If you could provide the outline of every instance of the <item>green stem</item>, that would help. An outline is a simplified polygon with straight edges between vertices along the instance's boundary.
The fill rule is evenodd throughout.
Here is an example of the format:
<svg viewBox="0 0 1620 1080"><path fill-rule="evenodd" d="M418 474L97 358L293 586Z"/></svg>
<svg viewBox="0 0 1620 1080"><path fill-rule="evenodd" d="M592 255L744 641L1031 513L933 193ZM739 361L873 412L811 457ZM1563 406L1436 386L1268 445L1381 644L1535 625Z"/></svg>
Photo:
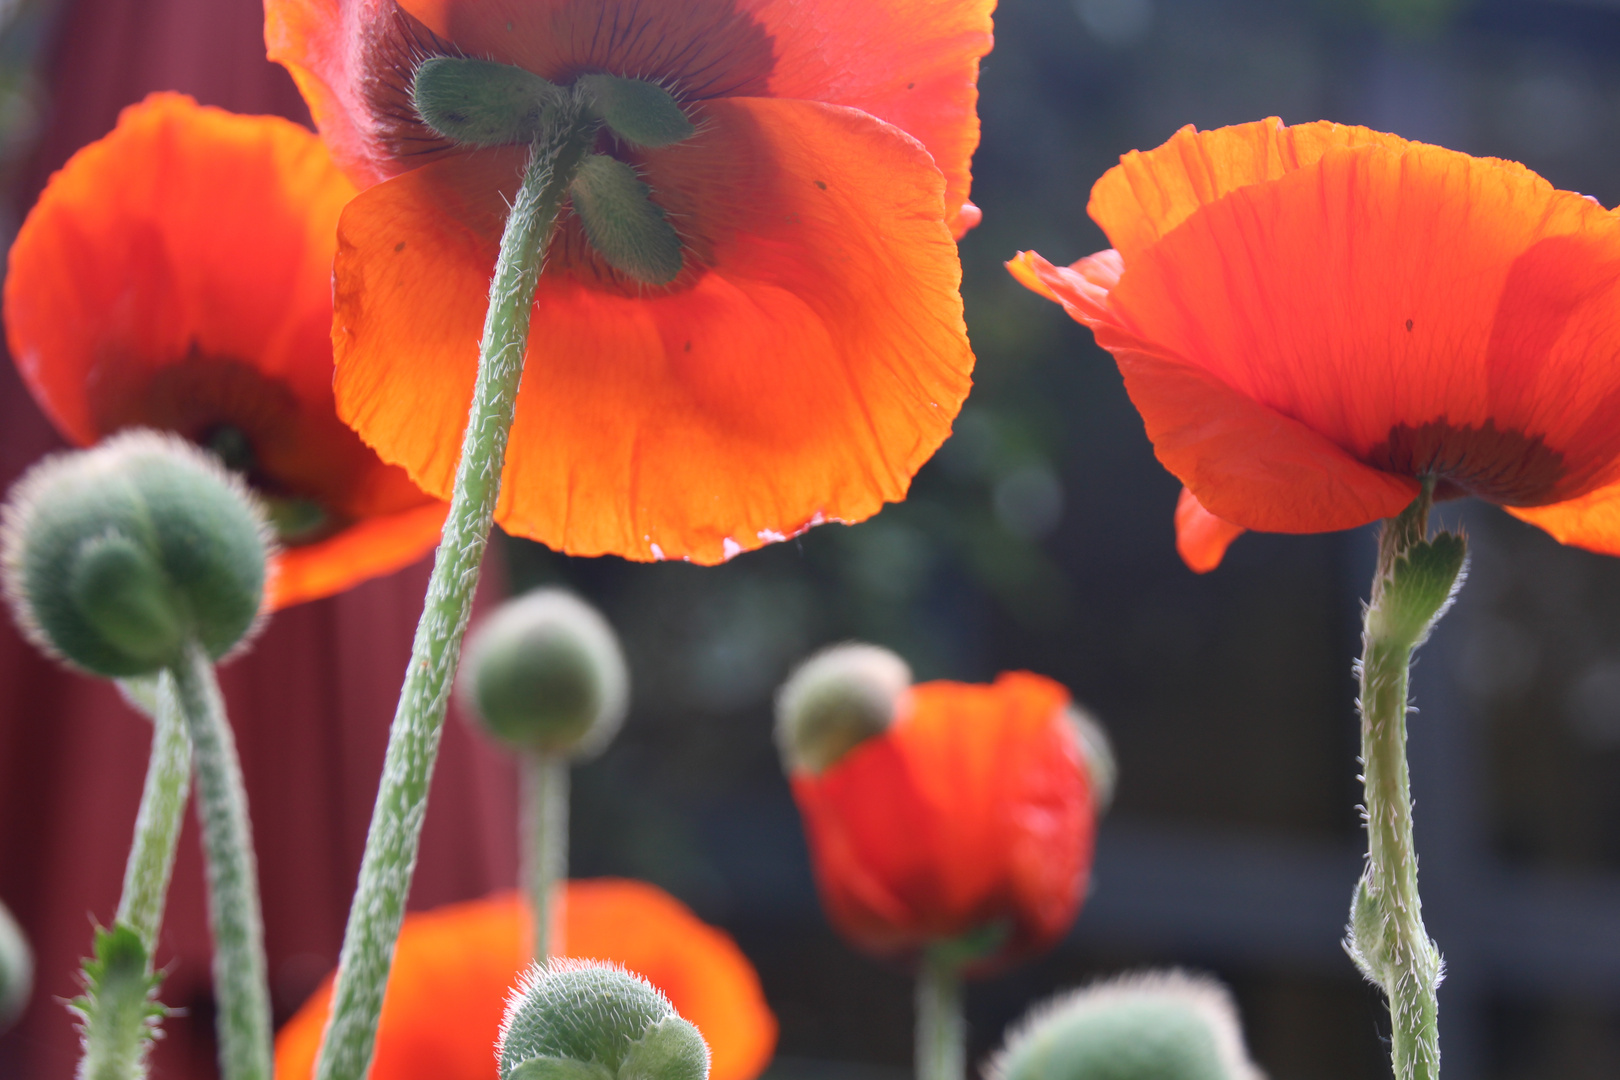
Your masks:
<svg viewBox="0 0 1620 1080"><path fill-rule="evenodd" d="M564 953L565 947L560 927L565 899L558 887L567 874L570 766L567 758L560 754L528 753L521 757L523 813L523 879L530 903L534 935L533 957L540 961ZM551 935L554 925L559 931L556 938Z"/></svg>
<svg viewBox="0 0 1620 1080"><path fill-rule="evenodd" d="M339 963L333 1009L317 1065L317 1080L361 1080L369 1068L381 1005L413 871L429 786L451 687L492 522L526 349L535 288L564 194L587 148L589 125L572 118L534 145L524 179L508 216L491 285L477 378L450 505L390 737L381 781Z"/></svg>
<svg viewBox="0 0 1620 1080"><path fill-rule="evenodd" d="M1441 959L1423 924L1418 887L1406 739L1409 665L1414 645L1413 639L1377 630L1386 623L1380 607L1396 602L1387 589L1397 561L1426 539L1433 481L1426 481L1420 498L1398 518L1385 522L1380 534L1379 564L1365 621L1359 704L1362 716L1362 759L1369 852L1366 871L1352 910L1352 946L1364 968L1387 992L1392 1022L1391 1052L1396 1080L1437 1080L1440 1062L1437 1020Z"/></svg>
<svg viewBox="0 0 1620 1080"><path fill-rule="evenodd" d="M154 954L163 916L182 820L189 794L191 743L176 695L173 678L166 671L156 679L156 699L150 715L154 726L152 747L130 853L127 862L117 921L132 928L139 935L149 955Z"/></svg>
<svg viewBox="0 0 1620 1080"><path fill-rule="evenodd" d="M172 672L179 705L188 726L194 751L198 810L207 865L209 916L214 943L213 972L218 1013L216 1020L222 1080L271 1080L271 1019L256 868L245 792L234 742L210 657L193 642Z"/></svg>
<svg viewBox="0 0 1620 1080"><path fill-rule="evenodd" d="M955 960L935 951L928 951L922 958L916 986L916 1031L915 1064L917 1080L965 1080L965 1028L960 970Z"/></svg>

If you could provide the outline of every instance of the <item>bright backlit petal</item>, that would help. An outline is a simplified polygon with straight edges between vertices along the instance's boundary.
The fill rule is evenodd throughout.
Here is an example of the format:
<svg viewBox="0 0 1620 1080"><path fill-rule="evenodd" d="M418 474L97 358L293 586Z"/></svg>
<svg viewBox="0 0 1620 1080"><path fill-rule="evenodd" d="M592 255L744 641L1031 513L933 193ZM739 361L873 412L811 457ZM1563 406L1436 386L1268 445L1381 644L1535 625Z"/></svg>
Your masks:
<svg viewBox="0 0 1620 1080"><path fill-rule="evenodd" d="M1246 530L1208 512L1188 488L1182 487L1175 512L1176 547L1185 564L1196 573L1207 573L1219 566L1229 545Z"/></svg>

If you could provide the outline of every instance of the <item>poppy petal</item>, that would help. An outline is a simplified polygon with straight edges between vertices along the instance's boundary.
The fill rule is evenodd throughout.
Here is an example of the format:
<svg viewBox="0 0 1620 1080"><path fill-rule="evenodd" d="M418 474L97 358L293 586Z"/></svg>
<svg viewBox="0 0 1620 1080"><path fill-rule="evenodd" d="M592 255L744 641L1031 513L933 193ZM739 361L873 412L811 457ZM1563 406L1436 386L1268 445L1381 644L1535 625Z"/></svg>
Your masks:
<svg viewBox="0 0 1620 1080"><path fill-rule="evenodd" d="M415 508L388 515L364 519L326 539L297 547L283 548L277 553L267 589L267 605L272 611L341 592L358 581L404 569L431 551L437 544L448 508L444 502L434 501Z"/></svg>
<svg viewBox="0 0 1620 1080"><path fill-rule="evenodd" d="M493 1051L509 991L528 962L530 926L526 902L513 892L408 915L399 937L383 1005L370 1080L494 1080L497 1071ZM777 1027L754 970L728 934L701 921L681 903L654 886L623 879L568 881L563 906L567 956L616 962L646 978L667 995L679 1013L699 1028L712 1049L710 1080L751 1080L765 1068L775 1047ZM330 976L276 1035L276 1080L305 1080L312 1076L330 1005L332 982Z"/></svg>
<svg viewBox="0 0 1620 1080"><path fill-rule="evenodd" d="M497 521L568 553L716 562L826 520L861 520L905 493L911 476L941 443L969 388L972 357L962 320L956 247L940 219L942 178L925 151L900 131L855 110L803 101L735 97L704 103L699 137L646 158L642 175L689 245L690 266L668 291L628 291L575 259L557 259L542 278ZM384 458L400 462L429 492L448 493L467 409L504 191L511 191L521 157L498 151L437 161L370 189L349 205L340 224L336 339L338 410Z"/></svg>
<svg viewBox="0 0 1620 1080"><path fill-rule="evenodd" d="M1620 483L1613 483L1573 500L1547 506L1531 508L1505 507L1509 513L1546 531L1561 543L1608 555L1620 555Z"/></svg>
<svg viewBox="0 0 1620 1080"><path fill-rule="evenodd" d="M469 54L525 66L550 79L567 80L581 70L606 70L625 75L652 73L686 100L736 95L819 101L858 109L902 129L925 146L946 178L946 221L958 238L976 223L980 212L968 202L971 158L979 140L976 82L980 58L990 51L994 0L869 0L805 3L794 0L691 0L653 5L627 0L407 0L404 6L425 25Z"/></svg>
<svg viewBox="0 0 1620 1080"><path fill-rule="evenodd" d="M1196 573L1202 574L1213 570L1219 566L1229 545L1247 530L1208 512L1189 489L1182 487L1175 512L1176 547L1185 564Z"/></svg>

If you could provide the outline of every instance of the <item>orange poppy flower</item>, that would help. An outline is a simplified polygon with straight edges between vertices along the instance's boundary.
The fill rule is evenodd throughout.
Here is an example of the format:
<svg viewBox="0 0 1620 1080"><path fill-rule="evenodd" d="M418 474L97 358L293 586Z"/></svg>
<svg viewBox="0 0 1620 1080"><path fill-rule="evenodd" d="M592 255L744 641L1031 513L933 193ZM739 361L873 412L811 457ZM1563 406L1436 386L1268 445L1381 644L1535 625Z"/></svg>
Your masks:
<svg viewBox="0 0 1620 1080"><path fill-rule="evenodd" d="M1620 554L1620 218L1589 198L1559 190L1523 166L1324 122L1291 127L1272 119L1208 132L1185 128L1156 150L1128 154L1094 186L1088 210L1116 246L1063 269L1025 252L1008 265L1025 285L1059 302L1113 353L1161 462L1192 492L1177 514L1183 554L1207 570L1242 529L1297 533L1344 529L1398 514L1416 497L1421 476L1436 477L1436 498L1479 495L1570 544Z"/></svg>
<svg viewBox="0 0 1620 1080"><path fill-rule="evenodd" d="M526 902L515 892L407 915L400 934L382 1010L370 1080L494 1080L497 1073L494 1049L510 989L530 960L531 923ZM778 1030L753 967L727 934L698 920L686 906L653 885L622 879L568 881L564 910L566 956L615 962L639 974L665 993L680 1015L697 1026L712 1049L710 1080L751 1080L769 1064ZM329 1008L333 980L329 978L277 1034L275 1080L307 1080L311 1077Z"/></svg>
<svg viewBox="0 0 1620 1080"><path fill-rule="evenodd" d="M355 192L313 133L280 118L236 116L175 94L156 94L124 111L114 132L77 152L50 181L12 245L4 293L5 323L11 353L36 400L67 439L84 446L125 427L168 429L216 450L264 497L283 541L268 601L276 608L329 594L411 563L435 545L446 508L414 486L400 468L385 464L337 419L332 392L330 275L338 213Z"/></svg>
<svg viewBox="0 0 1620 1080"><path fill-rule="evenodd" d="M337 273L337 397L341 415L430 492L449 494L475 375L478 342L506 204L516 190L527 147L456 149L416 120L409 93L415 62L455 52L520 66L560 84L595 71L655 81L672 91L699 128L695 138L645 152L604 139L597 147L633 164L682 238L684 268L669 286L647 287L614 270L591 249L577 220L565 214L542 276L496 520L564 552L713 563L828 520L859 521L906 493L911 476L942 442L969 388L972 357L960 311L960 266L952 238L979 219L968 199L978 60L989 49L991 0L524 0L266 0L269 55L291 69L337 159L366 190L342 215Z"/></svg>
<svg viewBox="0 0 1620 1080"><path fill-rule="evenodd" d="M789 777L805 826L823 906L834 925L855 945L878 956L909 960L931 945L974 936L981 952L966 970L979 975L1048 948L1064 934L1079 911L1091 862L1094 822L1092 794L1077 737L1065 714L1070 698L1062 686L1039 675L1005 672L990 686L935 681L908 688L899 702L894 723L884 734L866 740L818 775L799 768Z"/></svg>

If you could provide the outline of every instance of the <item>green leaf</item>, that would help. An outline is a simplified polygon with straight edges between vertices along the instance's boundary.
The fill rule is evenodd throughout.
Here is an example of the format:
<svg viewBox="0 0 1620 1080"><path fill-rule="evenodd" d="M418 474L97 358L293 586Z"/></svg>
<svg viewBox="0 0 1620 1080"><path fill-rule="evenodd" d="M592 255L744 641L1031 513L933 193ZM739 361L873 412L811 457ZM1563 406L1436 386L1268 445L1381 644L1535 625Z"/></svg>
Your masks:
<svg viewBox="0 0 1620 1080"><path fill-rule="evenodd" d="M622 78L604 73L582 75L577 82L590 96L593 113L620 137L641 147L657 149L683 141L695 134L695 127L672 96L660 86L642 80Z"/></svg>
<svg viewBox="0 0 1620 1080"><path fill-rule="evenodd" d="M412 91L414 104L423 121L437 133L458 144L485 147L533 142L543 131L554 107L565 98L562 89L521 67L465 57L433 57L416 68Z"/></svg>
<svg viewBox="0 0 1620 1080"><path fill-rule="evenodd" d="M96 929L92 956L83 963L85 993L71 1002L70 1007L80 1018L83 1056L77 1076L82 1080L123 1080L146 1075L145 1060L160 1020L168 1011L154 999L161 977L152 971L150 959L137 932L119 922L109 929Z"/></svg>
<svg viewBox="0 0 1620 1080"><path fill-rule="evenodd" d="M1369 617L1369 630L1387 640L1414 648L1423 642L1434 624L1444 613L1462 582L1467 555L1465 539L1460 535L1441 531L1432 540L1415 542L1405 553L1394 560L1375 610Z"/></svg>
<svg viewBox="0 0 1620 1080"><path fill-rule="evenodd" d="M570 188L574 210L580 217L588 240L612 267L648 285L668 284L679 274L683 263L681 241L658 207L649 200L650 191L630 166L606 155L591 154L581 163Z"/></svg>

